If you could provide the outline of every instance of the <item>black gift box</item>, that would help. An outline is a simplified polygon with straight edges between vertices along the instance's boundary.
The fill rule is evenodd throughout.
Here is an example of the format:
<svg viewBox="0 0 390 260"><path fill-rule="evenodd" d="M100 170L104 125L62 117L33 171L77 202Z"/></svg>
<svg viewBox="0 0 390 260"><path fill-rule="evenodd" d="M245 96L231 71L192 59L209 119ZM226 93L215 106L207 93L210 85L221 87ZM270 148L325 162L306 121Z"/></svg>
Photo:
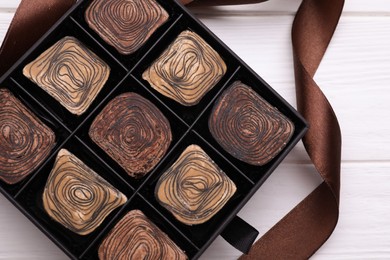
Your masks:
<svg viewBox="0 0 390 260"><path fill-rule="evenodd" d="M55 132L57 144L43 164L29 176L19 183L10 186L0 180L0 191L22 212L72 259L97 259L97 250L101 242L118 221L130 210L139 209L164 232L192 259L198 258L214 240L219 235L227 228L231 229L238 212L291 150L304 134L307 129L307 124L301 116L261 78L254 72L199 21L190 14L183 6L172 0L157 0L169 14L169 18L147 41L138 51L129 55L121 55L112 47L106 44L87 24L84 18L84 14L91 1L80 1L47 32L0 80L0 86L9 90L44 123ZM124 92L135 92L149 100L167 117L172 129L172 142L167 153L156 167L146 176L137 180L128 176L124 170L90 139L88 130L94 119L109 101ZM293 122L295 129L291 139L279 154L264 166L253 166L236 159L228 153L213 139L207 125L209 116L214 103L225 89L238 79L252 88L262 97ZM128 202L123 206L113 211L97 229L89 235L81 236L70 231L51 219L43 209L42 194L48 176L53 166L56 155L61 148L66 148L129 198ZM154 189L159 177L180 155L189 144L198 144L212 158L237 186L237 191L224 207L212 218L203 224L190 226L181 223L155 200ZM22 74L23 67L65 36L74 36L109 65L111 69L110 78L86 112L80 116L73 115L54 99ZM181 32L188 29L197 33L220 54L227 66L227 72L215 87L204 96L198 105L185 107L155 91L142 77L143 72L168 46Z"/></svg>

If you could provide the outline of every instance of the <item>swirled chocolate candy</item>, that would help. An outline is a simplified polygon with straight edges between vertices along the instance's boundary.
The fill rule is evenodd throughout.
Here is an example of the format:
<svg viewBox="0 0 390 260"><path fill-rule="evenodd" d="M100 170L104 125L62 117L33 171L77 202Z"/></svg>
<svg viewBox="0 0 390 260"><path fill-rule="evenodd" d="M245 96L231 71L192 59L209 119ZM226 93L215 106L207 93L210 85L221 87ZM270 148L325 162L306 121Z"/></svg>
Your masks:
<svg viewBox="0 0 390 260"><path fill-rule="evenodd" d="M80 235L86 235L94 231L112 211L125 203L127 199L123 194L112 186L75 156L63 148L58 154L53 168L48 178L43 195L43 202L44 208L50 217L72 231Z"/></svg>
<svg viewBox="0 0 390 260"><path fill-rule="evenodd" d="M160 178L155 189L155 195L160 204L168 210L180 221L188 225L200 224L205 222L215 215L227 202L233 195L236 191L236 187L234 183L212 160L198 145L189 145L178 159Z"/></svg>
<svg viewBox="0 0 390 260"><path fill-rule="evenodd" d="M98 253L99 259L103 260L110 259L136 259L153 260L155 259L184 260L188 258L183 251L164 233L154 224L139 210L132 210L123 217L110 232L99 247Z"/></svg>
<svg viewBox="0 0 390 260"><path fill-rule="evenodd" d="M147 173L152 170L165 154L171 142L172 138L171 130L169 122L157 107L148 100L135 93L125 93L113 99L96 118L90 128L89 133L92 140L97 144L120 165L124 168L129 175L136 178L142 177Z"/></svg>
<svg viewBox="0 0 390 260"><path fill-rule="evenodd" d="M107 43L117 49L118 52L125 55L130 54L138 50L159 27L166 22L169 16L167 12L154 0L94 0L85 13L85 18L89 26Z"/></svg>
<svg viewBox="0 0 390 260"><path fill-rule="evenodd" d="M285 146L290 139L294 131L294 126L291 121L257 94L254 90L241 82L237 81L230 86L221 96L214 106L208 123L210 131L215 140L229 153L236 158L249 164L258 166L266 164L278 154Z"/></svg>
<svg viewBox="0 0 390 260"><path fill-rule="evenodd" d="M14 184L19 182L34 171L46 158L55 145L55 135L53 131L45 125L33 114L16 98L7 89L0 89L0 179L9 184Z"/></svg>
<svg viewBox="0 0 390 260"><path fill-rule="evenodd" d="M218 53L196 33L189 31L183 31L169 47L163 53L143 74L143 79L147 80L153 88L162 94L176 101L185 106L192 106L198 104L205 94L217 84L226 72L226 65Z"/></svg>
<svg viewBox="0 0 390 260"><path fill-rule="evenodd" d="M73 37L65 37L59 41L43 53L35 60L24 67L23 74L32 81L43 89L59 102L73 114L80 115L86 111L100 91L109 77L110 69L108 65L76 39Z"/></svg>

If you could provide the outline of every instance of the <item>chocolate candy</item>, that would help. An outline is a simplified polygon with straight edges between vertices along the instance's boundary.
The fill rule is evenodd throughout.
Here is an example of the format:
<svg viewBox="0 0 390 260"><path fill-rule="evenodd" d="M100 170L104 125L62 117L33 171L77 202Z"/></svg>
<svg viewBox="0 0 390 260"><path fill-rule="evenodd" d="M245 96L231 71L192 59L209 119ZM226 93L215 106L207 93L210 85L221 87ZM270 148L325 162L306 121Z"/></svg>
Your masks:
<svg viewBox="0 0 390 260"><path fill-rule="evenodd" d="M169 16L167 12L154 0L94 0L85 13L85 19L90 27L107 43L116 48L118 52L125 55L130 54L138 50L159 27L166 22Z"/></svg>
<svg viewBox="0 0 390 260"><path fill-rule="evenodd" d="M99 247L98 255L100 260L107 259L141 259L148 260L159 259L182 260L188 259L183 251L164 233L154 224L139 210L132 210L123 217L110 232Z"/></svg>
<svg viewBox="0 0 390 260"><path fill-rule="evenodd" d="M136 178L142 177L147 173L152 170L165 154L171 142L172 138L171 130L169 122L156 106L146 99L135 93L125 93L113 99L95 119L89 130L89 134L92 140L97 144L120 165L124 168L129 175Z"/></svg>
<svg viewBox="0 0 390 260"><path fill-rule="evenodd" d="M249 164L260 166L266 164L278 154L283 149L290 139L294 131L294 126L291 121L257 94L253 89L239 81L235 82L226 90L222 94L215 104L209 119L209 130L216 141L229 153L236 158Z"/></svg>
<svg viewBox="0 0 390 260"><path fill-rule="evenodd" d="M147 80L153 88L165 96L174 100L185 106L192 106L198 104L205 94L217 84L226 72L226 65L218 53L196 33L189 31L183 31L176 39L148 69L142 75L143 79Z"/></svg>
<svg viewBox="0 0 390 260"><path fill-rule="evenodd" d="M94 231L112 211L125 203L127 199L123 194L112 186L75 156L65 149L61 149L57 156L54 166L48 178L43 195L43 202L44 208L50 217L72 231L80 235L86 235Z"/></svg>
<svg viewBox="0 0 390 260"><path fill-rule="evenodd" d="M0 89L0 179L9 184L14 184L19 182L25 178L35 170L46 158L55 145L55 135L53 131L45 125L21 103L18 99L14 97L12 93L5 89Z"/></svg>
<svg viewBox="0 0 390 260"><path fill-rule="evenodd" d="M108 65L83 45L75 37L65 37L59 41L43 53L35 60L24 67L23 74L43 89L59 102L73 114L80 115L86 111L100 91L109 77L110 69Z"/></svg>
<svg viewBox="0 0 390 260"><path fill-rule="evenodd" d="M177 160L160 178L155 189L155 195L159 203L172 213L178 220L188 225L200 224L205 222L215 215L227 202L233 195L236 190L235 184L229 178L212 160L198 145L190 145L184 151Z"/></svg>

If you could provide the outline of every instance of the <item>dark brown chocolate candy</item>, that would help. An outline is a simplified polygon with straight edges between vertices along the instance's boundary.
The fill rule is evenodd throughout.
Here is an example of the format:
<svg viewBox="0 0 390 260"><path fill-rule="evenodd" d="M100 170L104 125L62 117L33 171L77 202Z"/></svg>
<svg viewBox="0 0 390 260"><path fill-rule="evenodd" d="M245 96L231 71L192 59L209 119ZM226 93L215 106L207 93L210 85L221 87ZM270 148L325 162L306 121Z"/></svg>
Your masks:
<svg viewBox="0 0 390 260"><path fill-rule="evenodd" d="M285 146L290 139L294 131L294 126L291 121L257 94L254 90L241 82L237 81L232 84L228 89L224 91L214 106L208 123L210 131L215 140L229 153L236 158L249 164L258 166L266 164L278 154Z"/></svg>
<svg viewBox="0 0 390 260"><path fill-rule="evenodd" d="M155 195L160 204L168 210L180 221L188 225L200 224L205 222L215 215L227 202L233 195L236 190L235 184L229 178L212 160L198 145L189 145L178 159L160 178L155 189Z"/></svg>
<svg viewBox="0 0 390 260"><path fill-rule="evenodd" d="M113 99L96 118L90 128L89 133L92 140L97 144L120 165L125 169L130 176L137 178L143 177L147 173L152 170L165 154L171 142L172 138L171 130L169 122L157 107L146 99L135 93L125 93Z"/></svg>
<svg viewBox="0 0 390 260"><path fill-rule="evenodd" d="M205 94L217 84L226 72L226 64L215 50L196 33L189 31L183 31L169 47L163 53L142 75L143 79L147 80L153 88L165 96L174 100L185 106L192 106L198 104Z"/></svg>
<svg viewBox="0 0 390 260"><path fill-rule="evenodd" d="M88 49L74 37L65 37L59 41L43 53L34 61L24 67L23 72L24 75L43 89L59 102L73 114L80 115L86 111L100 91L109 77L110 69L102 60Z"/></svg>
<svg viewBox="0 0 390 260"><path fill-rule="evenodd" d="M169 16L167 12L154 0L94 0L85 13L85 18L89 26L106 42L114 47L122 54L130 54L138 50L159 27L166 22Z"/></svg>
<svg viewBox="0 0 390 260"><path fill-rule="evenodd" d="M43 195L43 204L46 211L50 217L72 231L80 235L86 235L94 231L112 211L125 203L128 199L121 192L116 189L91 169L75 156L63 148L58 154L53 168L50 174L45 187Z"/></svg>
<svg viewBox="0 0 390 260"><path fill-rule="evenodd" d="M33 114L16 98L7 89L0 89L0 179L9 184L14 184L19 182L34 171L47 157L55 145L55 135L53 131L45 125Z"/></svg>
<svg viewBox="0 0 390 260"><path fill-rule="evenodd" d="M188 259L183 251L164 233L154 224L139 210L132 210L123 217L110 232L99 247L98 253L99 259L141 259L150 260L159 259L182 260Z"/></svg>

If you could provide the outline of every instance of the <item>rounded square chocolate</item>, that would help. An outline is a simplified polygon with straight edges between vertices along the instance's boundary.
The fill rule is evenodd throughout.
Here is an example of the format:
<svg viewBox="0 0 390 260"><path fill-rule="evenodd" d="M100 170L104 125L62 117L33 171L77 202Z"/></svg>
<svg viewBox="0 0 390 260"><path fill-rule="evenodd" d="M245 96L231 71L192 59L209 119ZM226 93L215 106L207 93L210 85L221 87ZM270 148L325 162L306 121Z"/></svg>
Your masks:
<svg viewBox="0 0 390 260"><path fill-rule="evenodd" d="M80 235L88 235L96 229L112 211L126 203L127 199L125 195L115 188L90 168L74 155L65 149L61 149L58 154L51 172L47 180L43 194L43 203L45 211L50 217L70 230Z"/></svg>
<svg viewBox="0 0 390 260"><path fill-rule="evenodd" d="M145 216L143 212L139 210L132 210L123 217L110 232L100 246L98 251L99 259L160 259L183 260L188 259L185 253L163 232Z"/></svg>
<svg viewBox="0 0 390 260"><path fill-rule="evenodd" d="M190 225L202 224L214 216L228 201L233 196L237 189L234 183L213 161L199 145L189 145L183 152L174 164L160 177L155 188L155 195L159 203L174 215L180 221L185 224Z"/></svg>
<svg viewBox="0 0 390 260"><path fill-rule="evenodd" d="M55 135L53 131L45 125L31 112L9 91L5 89L0 89L0 179L9 184L14 184L19 182L25 178L39 166L49 155L55 144Z"/></svg>
<svg viewBox="0 0 390 260"><path fill-rule="evenodd" d="M36 59L24 67L23 74L53 97L73 114L80 115L86 111L105 84L110 74L110 68L107 64L75 38L68 36L60 40L44 52Z"/></svg>
<svg viewBox="0 0 390 260"><path fill-rule="evenodd" d="M87 8L85 15L85 19L89 26L107 43L115 48L120 53L126 55L133 53L139 49L159 27L167 21L169 17L168 13L154 0L96 0Z"/></svg>
<svg viewBox="0 0 390 260"><path fill-rule="evenodd" d="M148 69L144 71L142 76L144 80L148 81L152 87L163 95L176 101L185 106L192 106L198 104L207 92L217 84L226 72L227 68L225 63L219 54L203 39L197 34L191 31L188 30L181 32L175 40Z"/></svg>
<svg viewBox="0 0 390 260"><path fill-rule="evenodd" d="M170 125L167 119L157 107L148 100L133 92L128 92L115 97L102 111L94 120L89 130L89 135L91 139L120 165L124 168L129 175L136 178L141 178L155 167L165 154L172 140L172 135Z"/></svg>
<svg viewBox="0 0 390 260"><path fill-rule="evenodd" d="M249 164L259 166L266 164L276 156L287 144L294 132L294 124L284 115L266 101L251 88L239 81L237 81L225 90L216 102L209 118L209 129L213 137L222 147L225 150L234 157Z"/></svg>

